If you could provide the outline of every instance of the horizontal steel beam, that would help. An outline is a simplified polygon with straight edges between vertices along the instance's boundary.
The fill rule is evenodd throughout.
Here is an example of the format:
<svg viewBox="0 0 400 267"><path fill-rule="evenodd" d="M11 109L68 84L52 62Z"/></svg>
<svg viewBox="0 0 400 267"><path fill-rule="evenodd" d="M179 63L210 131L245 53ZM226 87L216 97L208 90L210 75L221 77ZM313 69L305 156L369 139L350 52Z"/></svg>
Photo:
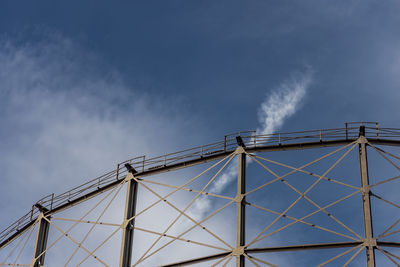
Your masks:
<svg viewBox="0 0 400 267"><path fill-rule="evenodd" d="M259 253L266 253L291 251L304 250L328 249L348 247L352 247L357 246L363 244L361 240L360 242L350 242L328 243L312 244L308 244L289 246L272 247L256 248L245 249L244 251L246 254ZM161 267L167 267L182 266L189 265L212 260L224 257L230 254L232 252L223 252L225 253L214 254L184 261L182 261L165 265L161 265Z"/></svg>
<svg viewBox="0 0 400 267"><path fill-rule="evenodd" d="M224 257L230 254L232 252L225 252L223 253L215 254L197 258L179 262L169 264L165 265L160 265L160 267L165 267L182 266L189 265L198 263L202 262L216 259Z"/></svg>
<svg viewBox="0 0 400 267"><path fill-rule="evenodd" d="M292 251L301 250L305 250L326 249L339 248L346 247L350 247L357 246L364 243L361 241L359 242L347 242L331 243L309 244L308 244L289 246L268 247L260 248L246 249L245 252L248 253L260 253L277 252Z"/></svg>
<svg viewBox="0 0 400 267"><path fill-rule="evenodd" d="M391 146L400 146L400 141L396 140L382 139L371 138L367 138L369 143L378 145Z"/></svg>
<svg viewBox="0 0 400 267"><path fill-rule="evenodd" d="M377 244L378 246L393 247L400 247L400 243L396 242L379 241L378 242L377 240Z"/></svg>

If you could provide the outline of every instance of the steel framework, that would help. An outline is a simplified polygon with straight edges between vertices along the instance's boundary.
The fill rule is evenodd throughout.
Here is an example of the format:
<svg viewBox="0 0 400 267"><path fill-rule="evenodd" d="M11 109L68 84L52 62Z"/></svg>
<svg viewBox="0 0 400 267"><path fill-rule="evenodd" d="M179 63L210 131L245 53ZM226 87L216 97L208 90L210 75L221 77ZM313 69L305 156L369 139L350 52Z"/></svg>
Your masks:
<svg viewBox="0 0 400 267"><path fill-rule="evenodd" d="M249 263L256 266L279 266L271 260L257 256L277 252L341 249L341 252L327 259L322 259L318 266L324 266L341 258L351 255L342 266L348 266L365 250L365 262L368 267L376 266L378 262L375 253L379 253L396 266L400 266L400 257L390 249L400 248L400 242L389 238L400 232L396 227L400 226L399 205L371 190L382 185L400 180L399 175L370 184L367 150L373 151L398 171L400 167L396 162L400 157L389 150L400 146L400 129L379 127L378 123L359 122L347 124L342 128L262 135L257 135L254 130L226 135L222 141L153 158L138 157L119 163L115 170L59 195L49 194L34 204L29 212L0 233L0 253L5 255L4 259L0 258L0 266L44 266L46 253L52 249L60 240L67 239L76 246L71 255L65 263L59 264L67 266L79 251L86 254L77 265L83 265L89 257L101 265L110 266L97 253L120 229L122 233L119 264L123 267L134 266L146 266L147 260L174 242L179 241L218 251L218 252L166 264L161 266L181 266L202 263L214 266L225 266L232 264L242 267ZM349 240L345 242L298 243L294 245L276 245L256 247L273 235L300 224ZM272 185L279 181L296 194L296 198L285 208L279 211L249 201L247 197ZM356 195L361 195L362 213L364 232L360 234L339 217L327 210ZM312 149L330 147L335 149L299 167L273 160L260 154L267 152ZM179 214L161 231L157 231L135 225L135 219L162 202ZM344 160L358 146L358 159L360 171L360 184L357 186L329 177L330 172ZM235 238L233 243L205 225L210 219L231 205L235 205ZM325 205L320 205L310 197L310 192L322 181L345 187L353 192ZM203 164L204 162L212 165L179 186L148 177ZM372 198L397 209L391 215L395 220L376 236L373 229L375 223L371 205ZM235 196L223 195L210 187L226 170L228 165L237 159ZM275 216L272 221L263 225L251 239L248 230L246 212L247 206ZM122 188L126 188L125 212L121 223L106 222L101 219L114 200L121 193ZM207 215L197 217L189 211L202 197L214 197L228 202ZM135 231L153 234L156 238L136 260L132 259L132 252L135 248L133 240ZM245 168L251 161L273 178L251 189L247 185L250 178ZM96 197L101 199L79 219L58 217L60 213ZM84 243L98 225L116 228L92 250ZM306 190L301 190L288 181L287 176L301 173L316 179ZM341 227L347 233L309 222L308 219L317 214L325 214L330 221ZM158 200L137 212L138 202L138 188L145 190ZM307 170L310 166L333 156L339 157L323 173L319 174ZM300 201L304 201L313 207L314 211L298 218L289 214ZM170 199L175 193L185 191L196 195L182 208ZM199 229L220 243L197 241L185 237L195 229ZM30 262L20 262L20 255L30 241L34 242L34 250ZM90 225L89 229L80 241L70 234L74 227L81 224ZM192 224L184 230L174 234L170 231L182 217ZM215 172L199 189L187 188L205 174ZM87 220L87 216L111 197L96 220ZM50 229L59 232L59 237L49 244L48 239ZM271 169L270 165L278 166L290 170L282 175ZM173 190L163 196L153 186L163 187ZM60 226L61 221L74 223L67 230ZM30 238L35 228L37 232L36 239ZM288 220L287 224L281 226L277 221ZM175 260L170 256L169 261Z"/></svg>

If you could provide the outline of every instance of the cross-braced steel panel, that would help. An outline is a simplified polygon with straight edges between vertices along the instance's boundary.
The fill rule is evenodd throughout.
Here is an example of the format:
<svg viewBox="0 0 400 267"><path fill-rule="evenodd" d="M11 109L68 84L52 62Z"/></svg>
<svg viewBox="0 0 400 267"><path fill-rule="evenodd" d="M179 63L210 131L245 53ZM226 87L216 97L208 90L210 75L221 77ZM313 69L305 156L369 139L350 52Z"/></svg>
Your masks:
<svg viewBox="0 0 400 267"><path fill-rule="evenodd" d="M345 128L264 135L257 135L255 131L241 132L225 136L223 141L154 158L138 157L118 164L117 169L60 195L51 194L37 202L28 213L0 233L0 266L179 266L189 265L214 266L349 266L383 266L400 264L400 216L399 207L400 157L397 149L400 144L400 129L380 128L377 123L346 123Z"/></svg>

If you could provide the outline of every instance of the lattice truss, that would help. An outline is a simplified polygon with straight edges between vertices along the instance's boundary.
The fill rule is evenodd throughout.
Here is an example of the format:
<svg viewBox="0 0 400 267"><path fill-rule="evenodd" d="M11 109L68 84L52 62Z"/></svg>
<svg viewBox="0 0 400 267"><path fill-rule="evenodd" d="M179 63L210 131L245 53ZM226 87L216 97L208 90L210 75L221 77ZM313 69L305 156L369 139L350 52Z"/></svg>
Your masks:
<svg viewBox="0 0 400 267"><path fill-rule="evenodd" d="M134 171L129 172L119 184L106 192L57 213L47 214L45 210L41 212L35 223L1 250L1 266L78 266L128 266L124 259L128 259L129 266L179 266L183 265L218 266L307 266L366 266L400 265L399 237L400 229L399 196L400 160L395 147L374 145L362 136L355 141L335 147L291 151L249 152L242 146L223 158L192 167L146 177L137 177ZM47 242L40 239L48 235Z"/></svg>

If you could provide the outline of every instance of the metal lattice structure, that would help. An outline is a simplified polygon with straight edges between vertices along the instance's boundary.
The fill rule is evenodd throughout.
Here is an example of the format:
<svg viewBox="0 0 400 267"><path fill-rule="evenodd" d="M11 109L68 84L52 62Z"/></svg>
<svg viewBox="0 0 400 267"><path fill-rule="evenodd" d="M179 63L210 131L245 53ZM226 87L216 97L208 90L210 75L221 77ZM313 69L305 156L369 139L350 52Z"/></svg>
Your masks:
<svg viewBox="0 0 400 267"><path fill-rule="evenodd" d="M139 157L119 163L115 170L59 195L47 195L32 206L31 210L0 233L0 266L45 266L45 255L52 252L62 240L70 242L68 246L60 246L63 251L57 255L56 266L93 266L152 266L156 263L163 266L178 266L202 264L206 266L281 266L279 259L290 253L318 251L316 255L310 256L320 267L330 264L334 266L354 264L371 266L385 266L389 263L400 266L400 236L400 204L396 204L396 182L400 182L400 155L395 151L400 145L400 129L379 127L378 123L346 123L343 128L260 135L253 130L226 135L222 141L153 158ZM120 245L112 244L113 254L119 254L118 263L109 263L100 251L116 236ZM105 214L120 208L122 214L108 216L120 222L105 221ZM177 243L183 244L160 258L152 259ZM120 195L124 195L123 207L110 208ZM139 219L156 209L155 216L143 221L145 225L138 225ZM192 167L196 167L189 178L178 174ZM233 174L236 180L229 188L221 186L221 182L228 183ZM306 151L311 159L296 156L295 151ZM341 163L345 166L336 178L332 175ZM95 230L100 227L109 227L112 231L106 234L103 230L95 234ZM373 162L380 162L376 170L367 166L371 163L370 154ZM357 196L357 204L340 205ZM348 170L356 165L359 171L357 177ZM388 205L388 209L373 205L375 201ZM92 220L87 217L96 210L100 212ZM22 257L27 249L31 249L29 259ZM293 198L286 197L286 189L295 194ZM147 234L153 238L135 237L141 233ZM89 227L74 235L81 225ZM220 214L224 214L220 220L209 223ZM389 189L389 194L381 194L381 188ZM185 245L197 247L183 252ZM321 251L335 251L327 257ZM169 179L158 178L168 174L173 174ZM285 189L267 190L278 185ZM286 233L295 227L307 227ZM91 236L96 236L95 241L88 244ZM257 211L270 217L256 216ZM287 162L290 157L299 165ZM78 216L72 210L84 211ZM317 149L322 149L322 154L315 155ZM249 172L256 165L257 172ZM182 192L189 195L175 197ZM172 212L164 212L167 206ZM350 163L345 165L345 161L350 158ZM62 261L60 254L67 256ZM151 223L158 229L149 227ZM304 242L308 238L314 242ZM389 171L385 164L394 170ZM374 179L371 183L371 171ZM226 213L229 208L232 214Z"/></svg>

